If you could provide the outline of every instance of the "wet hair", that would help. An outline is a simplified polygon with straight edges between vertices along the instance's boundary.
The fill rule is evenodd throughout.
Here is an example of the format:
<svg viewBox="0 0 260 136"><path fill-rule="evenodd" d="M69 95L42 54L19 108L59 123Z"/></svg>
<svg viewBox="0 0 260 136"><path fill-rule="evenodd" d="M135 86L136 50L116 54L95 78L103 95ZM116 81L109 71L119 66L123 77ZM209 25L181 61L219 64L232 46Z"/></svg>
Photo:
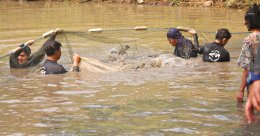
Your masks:
<svg viewBox="0 0 260 136"><path fill-rule="evenodd" d="M27 46L25 46L21 48L22 52L23 52L27 55L29 56L31 53L31 49Z"/></svg>
<svg viewBox="0 0 260 136"><path fill-rule="evenodd" d="M167 33L167 37L168 39L171 38L179 40L178 41L183 39L183 37L179 30L175 28L169 28L168 32Z"/></svg>
<svg viewBox="0 0 260 136"><path fill-rule="evenodd" d="M249 7L246 13L244 19L245 17L245 24L247 27L249 32L250 31L253 29L260 29L260 5L254 4L253 5Z"/></svg>
<svg viewBox="0 0 260 136"><path fill-rule="evenodd" d="M45 49L45 53L46 51L47 56L50 56L54 54L55 52L55 51L59 50L62 45L60 45L62 44L54 40L51 40L44 43Z"/></svg>
<svg viewBox="0 0 260 136"><path fill-rule="evenodd" d="M224 38L229 39L230 39L232 35L231 34L228 29L224 28L220 28L222 29L218 29L215 37L217 40L223 40Z"/></svg>

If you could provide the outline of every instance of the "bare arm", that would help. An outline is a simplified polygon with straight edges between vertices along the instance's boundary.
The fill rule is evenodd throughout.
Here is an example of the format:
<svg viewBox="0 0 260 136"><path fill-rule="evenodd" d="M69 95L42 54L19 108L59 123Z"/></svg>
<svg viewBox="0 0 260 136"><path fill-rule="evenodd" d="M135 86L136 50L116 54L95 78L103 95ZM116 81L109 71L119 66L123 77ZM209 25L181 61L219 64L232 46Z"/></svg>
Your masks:
<svg viewBox="0 0 260 136"><path fill-rule="evenodd" d="M18 47L13 50L13 52L15 52L22 48L24 46L31 46L35 41L34 40L30 40L28 41L23 44L22 44Z"/></svg>
<svg viewBox="0 0 260 136"><path fill-rule="evenodd" d="M244 92L244 90L246 86L246 81L248 74L248 70L246 69L244 69L242 76L240 87L239 91L236 96L238 102L243 102Z"/></svg>
<svg viewBox="0 0 260 136"><path fill-rule="evenodd" d="M81 63L81 58L78 54L74 54L73 59L73 71L78 72L80 71L79 67L80 61Z"/></svg>

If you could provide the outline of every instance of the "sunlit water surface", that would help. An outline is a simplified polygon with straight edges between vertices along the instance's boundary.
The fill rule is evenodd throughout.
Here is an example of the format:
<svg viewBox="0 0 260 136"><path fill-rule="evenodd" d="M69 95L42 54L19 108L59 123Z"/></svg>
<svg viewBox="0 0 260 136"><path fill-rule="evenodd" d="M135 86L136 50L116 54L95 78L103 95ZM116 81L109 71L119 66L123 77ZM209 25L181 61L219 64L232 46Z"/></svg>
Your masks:
<svg viewBox="0 0 260 136"><path fill-rule="evenodd" d="M46 76L33 73L27 77L23 77L23 71L16 70L14 75L0 77L12 80L1 84L0 95L0 135L104 135L145 135L149 136L182 135L255 135L260 133L259 124L253 125L246 125L243 111L243 105L236 105L235 94L239 87L242 69L237 67L236 62L240 52L245 34L233 35L226 47L231 53L231 62L223 63L203 63L200 57L189 60L181 60L171 67L154 68L142 70L132 70L103 74L69 73L62 75L50 75ZM27 40L36 38L46 31L59 27L65 30L78 31L87 31L87 29L100 27L109 29L126 28L144 25L150 28L164 28L180 26L190 26L201 32L200 43L211 42L214 38L214 34L204 33L204 31L213 32L222 27L227 28L232 32L246 32L243 20L244 11L232 9L192 7L147 6L94 4L88 3L82 4L48 3L35 2L21 3L0 2L0 54L3 55L21 43ZM165 36L166 29L156 32L146 32L134 37L141 38L140 44L150 51L169 53L173 52ZM2 74L9 69L7 60L0 62ZM120 33L126 36L133 37L133 33L126 31ZM88 47L80 47L86 49Z"/></svg>

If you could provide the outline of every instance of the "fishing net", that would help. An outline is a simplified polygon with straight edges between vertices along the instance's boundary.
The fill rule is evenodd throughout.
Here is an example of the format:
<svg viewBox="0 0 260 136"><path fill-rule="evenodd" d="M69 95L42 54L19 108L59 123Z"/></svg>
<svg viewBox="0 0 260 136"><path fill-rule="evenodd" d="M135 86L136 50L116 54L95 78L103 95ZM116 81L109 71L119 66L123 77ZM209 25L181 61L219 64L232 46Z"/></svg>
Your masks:
<svg viewBox="0 0 260 136"><path fill-rule="evenodd" d="M139 60L143 60L145 57L153 55L159 52L152 49L149 44L144 40L152 34L143 31L129 30L128 29L112 30L112 29L101 32L77 31L67 31L65 30L57 35L55 40L62 44L62 54L60 59L58 63L64 66L68 71L71 67L73 62L72 58L74 54L79 54L82 59L80 68L82 72L94 72L101 73L119 71L127 69L132 69L136 64ZM50 38L45 36L37 39L33 45L29 46L32 53L28 61L31 62L28 68L24 69L10 69L9 62L10 56L14 56L14 52L10 53L4 52L0 58L0 74L1 78L0 83L22 79L26 78L26 76L39 72L43 62L46 58L46 54L44 59L41 54L45 54L43 47L44 42ZM126 64L126 60L131 60L131 66ZM16 59L20 53L17 53L15 57ZM18 66L17 68L26 68L24 67Z"/></svg>
<svg viewBox="0 0 260 136"><path fill-rule="evenodd" d="M81 69L85 72L99 72L103 73L105 72L129 69L135 65L137 65L135 62L145 59L146 56L155 55L158 51L153 50L147 42L145 41L149 35L147 32L141 31L127 30L123 29L121 30L108 30L101 33L99 32L65 32L57 36L58 41L66 41L62 42L64 47L63 46L62 54L70 54L69 56L65 56L61 59L60 63L65 64L68 58L71 58L73 53L79 54L82 58ZM64 62L61 62L63 58Z"/></svg>
<svg viewBox="0 0 260 136"><path fill-rule="evenodd" d="M56 36L55 40L59 41L62 45L62 54L58 63L64 66L67 70L71 69L73 61L72 58L74 54L79 54L82 58L80 69L82 73L91 72L101 73L130 70L134 71L142 69L146 69L162 67L164 65L180 63L180 58L173 57L172 53L174 48L169 51L170 46L167 41L166 34L168 28L148 29L143 27L139 28L104 29L90 29L87 31L68 31L64 30ZM0 58L0 77L1 75L0 83L5 83L8 81L23 79L27 76L35 73L39 73L43 62L47 57L43 58L38 56L32 58L38 63L33 65L35 66L25 69L10 69L9 62L10 53L1 57ZM50 37L43 36L35 40L37 41L30 47L32 54L36 52L40 54L45 52L41 49L44 43ZM182 46L184 47L177 50L183 50L184 53L182 58L189 58L190 46ZM185 37L188 37L192 42L193 40L191 35L183 33ZM201 34L199 36L203 38L199 41L206 41L206 36ZM162 43L164 45L157 45ZM162 54L166 52L169 54ZM2 53L3 55L8 53Z"/></svg>

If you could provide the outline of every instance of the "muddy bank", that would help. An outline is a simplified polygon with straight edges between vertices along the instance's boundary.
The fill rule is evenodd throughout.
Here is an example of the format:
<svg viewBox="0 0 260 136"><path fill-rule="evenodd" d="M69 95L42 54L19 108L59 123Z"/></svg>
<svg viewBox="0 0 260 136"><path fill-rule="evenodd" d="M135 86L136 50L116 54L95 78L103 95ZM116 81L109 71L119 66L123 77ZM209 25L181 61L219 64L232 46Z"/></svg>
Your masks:
<svg viewBox="0 0 260 136"><path fill-rule="evenodd" d="M246 8L252 4L254 3L258 3L259 4L258 0L246 1L248 0L7 0L8 1L18 2L22 2L41 1L50 2L54 1L58 2L75 3L97 2L110 3L132 4L145 5L164 6L186 6L205 7L222 7L235 8L242 9ZM6 0L1 0L0 1L6 1Z"/></svg>

